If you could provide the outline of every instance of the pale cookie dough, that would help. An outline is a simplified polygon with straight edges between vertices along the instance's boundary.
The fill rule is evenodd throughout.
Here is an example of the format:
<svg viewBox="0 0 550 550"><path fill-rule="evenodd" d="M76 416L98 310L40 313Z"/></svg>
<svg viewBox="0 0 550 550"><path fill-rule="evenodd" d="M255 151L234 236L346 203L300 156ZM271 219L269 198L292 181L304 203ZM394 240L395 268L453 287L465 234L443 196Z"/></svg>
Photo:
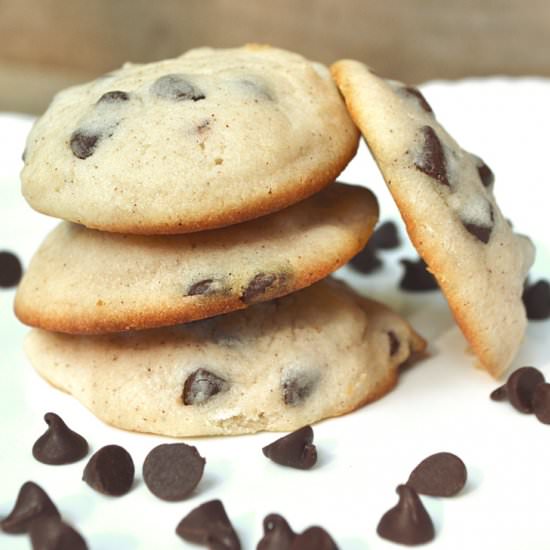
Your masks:
<svg viewBox="0 0 550 550"><path fill-rule="evenodd" d="M411 240L436 278L448 301L456 320L483 368L497 378L507 369L517 352L524 334L527 320L521 297L525 278L534 258L534 247L527 237L515 234L497 206L492 190L493 174L481 159L463 150L436 120L431 108L419 91L398 82L383 80L358 61L344 60L332 65L332 73L343 95L352 117L361 130L405 221Z"/></svg>
<svg viewBox="0 0 550 550"><path fill-rule="evenodd" d="M221 229L176 236L128 236L101 232L64 221L49 235L34 256L18 288L15 303L16 315L25 323L50 330L73 333L96 333L163 326L207 317L246 307L255 302L264 301L293 292L325 277L351 259L366 243L378 218L378 207L374 195L364 188L342 184L334 184L302 202L263 218Z"/></svg>
<svg viewBox="0 0 550 550"><path fill-rule="evenodd" d="M288 51L251 44L242 48L219 50L204 48L189 51L181 57L144 65L129 64L94 81L60 92L29 134L22 177L24 195L32 207L44 213L101 230L137 234L184 233L230 225L273 212L309 196L333 181L355 154L359 136L327 68Z"/></svg>
<svg viewBox="0 0 550 550"><path fill-rule="evenodd" d="M26 351L35 369L53 385L73 395L103 421L123 429L173 436L187 436L252 433L262 430L289 431L325 418L346 413L385 394L396 384L399 366L412 355L424 351L425 343L399 316L380 304L359 296L340 283L329 279L286 297L254 306L245 310L189 324L153 330L97 336L64 335L35 329L26 338Z"/></svg>

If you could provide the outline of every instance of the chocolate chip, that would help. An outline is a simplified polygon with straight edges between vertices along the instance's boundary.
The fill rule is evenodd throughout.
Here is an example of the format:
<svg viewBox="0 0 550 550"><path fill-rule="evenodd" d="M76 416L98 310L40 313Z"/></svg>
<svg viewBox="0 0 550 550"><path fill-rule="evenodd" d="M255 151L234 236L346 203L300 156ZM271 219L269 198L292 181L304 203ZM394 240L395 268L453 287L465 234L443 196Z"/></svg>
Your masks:
<svg viewBox="0 0 550 550"><path fill-rule="evenodd" d="M506 385L508 397L510 402L518 411L526 413L533 413L533 408L532 401L534 392L537 385L545 382L544 375L537 369L530 366L526 366L518 369L511 374L508 379Z"/></svg>
<svg viewBox="0 0 550 550"><path fill-rule="evenodd" d="M265 517L263 523L264 535L258 543L256 550L288 550L297 535L293 532L288 523L281 515L275 514L270 514Z"/></svg>
<svg viewBox="0 0 550 550"><path fill-rule="evenodd" d="M159 97L175 101L184 101L188 100L197 101L205 99L205 94L182 75L176 74L170 74L161 77L154 82L150 89L153 94Z"/></svg>
<svg viewBox="0 0 550 550"><path fill-rule="evenodd" d="M117 91L110 91L103 94L96 103L109 103L107 104L126 102L131 98L127 92L121 91L115 90Z"/></svg>
<svg viewBox="0 0 550 550"><path fill-rule="evenodd" d="M29 528L29 533L33 550L87 550L88 547L83 537L72 527L56 518L48 517L41 517L32 522Z"/></svg>
<svg viewBox="0 0 550 550"><path fill-rule="evenodd" d="M205 402L211 397L230 388L226 380L201 367L195 371L186 379L182 395L182 400L185 405L197 405Z"/></svg>
<svg viewBox="0 0 550 550"><path fill-rule="evenodd" d="M202 504L193 510L181 520L176 529L176 533L183 539L189 542L206 545L212 550L240 550L241 547L239 539L227 515L221 500L213 500Z"/></svg>
<svg viewBox="0 0 550 550"><path fill-rule="evenodd" d="M482 226L477 224L471 223L462 222L465 228L468 232L474 236L479 240L485 244L489 241L492 230L492 226Z"/></svg>
<svg viewBox="0 0 550 550"><path fill-rule="evenodd" d="M364 274L372 273L377 270L382 266L382 262L377 255L375 246L369 242L361 251L350 260L348 265L354 270Z"/></svg>
<svg viewBox="0 0 550 550"><path fill-rule="evenodd" d="M422 151L419 157L414 163L416 168L436 180L443 185L450 186L448 179L447 172L446 161L443 147L436 133L432 127L428 126L423 126L420 130L424 141Z"/></svg>
<svg viewBox="0 0 550 550"><path fill-rule="evenodd" d="M10 252L6 251L0 251L0 288L9 288L17 286L22 276L22 266L17 256Z"/></svg>
<svg viewBox="0 0 550 550"><path fill-rule="evenodd" d="M546 383L540 383L535 388L532 398L532 405L533 411L539 421L545 424L550 424L550 384Z"/></svg>
<svg viewBox="0 0 550 550"><path fill-rule="evenodd" d="M416 88L411 86L403 87L403 93L414 96L417 100L423 110L429 113L434 113L431 107L421 92Z"/></svg>
<svg viewBox="0 0 550 550"><path fill-rule="evenodd" d="M389 340L390 346L390 357L394 356L398 351L400 347L400 342L394 332L390 330L390 331L387 332Z"/></svg>
<svg viewBox="0 0 550 550"><path fill-rule="evenodd" d="M439 288L436 280L432 274L428 271L425 263L420 257L417 261L413 261L405 259L399 260L405 269L404 274L400 281L399 285L401 289L409 291L418 291L420 292L436 290Z"/></svg>
<svg viewBox="0 0 550 550"><path fill-rule="evenodd" d="M408 486L413 488L418 493L432 496L447 497L455 495L464 487L467 477L467 472L466 467L462 460L454 454L446 452L441 452L432 455L423 460L412 472L407 482Z"/></svg>
<svg viewBox="0 0 550 550"><path fill-rule="evenodd" d="M476 163L477 170L481 181L482 185L487 188L494 184L494 175L492 171L486 163L479 157L475 155L472 155Z"/></svg>
<svg viewBox="0 0 550 550"><path fill-rule="evenodd" d="M383 515L377 527L377 532L381 537L394 542L407 545L413 545L422 544L431 541L435 536L433 524L431 519L414 489L406 485L398 485L397 490L399 497L399 503Z"/></svg>
<svg viewBox="0 0 550 550"><path fill-rule="evenodd" d="M45 433L35 442L32 449L32 453L35 459L43 463L53 465L67 464L75 462L87 455L88 451L88 442L80 435L68 428L62 419L57 415L53 413L48 413L43 417L49 427Z"/></svg>
<svg viewBox="0 0 550 550"><path fill-rule="evenodd" d="M130 455L123 447L116 445L107 445L98 450L90 459L84 470L83 479L88 485L97 491L106 495L119 496L126 494L130 489L133 483L134 475L134 465Z"/></svg>
<svg viewBox="0 0 550 550"><path fill-rule="evenodd" d="M151 450L145 459L143 466L143 479L146 485L153 494L159 498L168 501L181 501L191 494L202 478L206 461L198 452L196 447L181 443L161 444Z"/></svg>
<svg viewBox="0 0 550 550"><path fill-rule="evenodd" d="M85 159L91 156L94 152L101 136L95 133L90 133L83 130L77 130L71 135L70 142L70 148L75 156L80 159Z"/></svg>
<svg viewBox="0 0 550 550"><path fill-rule="evenodd" d="M545 280L540 280L535 283L525 287L523 292L522 299L526 309L527 318L531 320L544 320L550 318L550 284Z"/></svg>
<svg viewBox="0 0 550 550"><path fill-rule="evenodd" d="M314 434L311 426L307 425L281 438L266 446L262 450L264 455L278 464L299 469L309 469L313 467L317 460L317 451L313 441Z"/></svg>
<svg viewBox="0 0 550 550"><path fill-rule="evenodd" d="M310 373L306 372L296 374L296 372L286 377L285 378L282 383L282 397L285 404L292 406L300 405L306 398L310 396L317 382L317 378Z"/></svg>
<svg viewBox="0 0 550 550"><path fill-rule="evenodd" d="M263 300L266 291L277 285L283 285L286 281L286 276L282 274L268 273L261 272L254 276L248 284L246 288L243 292L240 298L244 303L248 304Z"/></svg>
<svg viewBox="0 0 550 550"><path fill-rule="evenodd" d="M401 244L397 227L395 223L391 221L386 221L377 228L369 240L369 244L371 244L378 249L393 249L399 247Z"/></svg>
<svg viewBox="0 0 550 550"><path fill-rule="evenodd" d="M20 489L14 506L9 515L0 522L0 526L4 532L14 534L24 533L28 531L30 524L39 517L51 517L58 521L60 520L60 515L55 505L44 490L38 485L33 482L29 481L22 485Z"/></svg>
<svg viewBox="0 0 550 550"><path fill-rule="evenodd" d="M338 548L331 537L323 528L316 526L307 529L293 540L289 550L338 550Z"/></svg>
<svg viewBox="0 0 550 550"><path fill-rule="evenodd" d="M506 385L502 385L497 388L491 392L490 397L491 400L496 401L504 401L508 399L508 395Z"/></svg>
<svg viewBox="0 0 550 550"><path fill-rule="evenodd" d="M188 288L187 293L188 296L201 295L210 295L219 292L222 288L221 281L214 279L205 279L197 282L193 284Z"/></svg>
<svg viewBox="0 0 550 550"><path fill-rule="evenodd" d="M265 83L259 81L255 79L242 79L238 81L239 86L245 90L253 94L260 99L264 100L273 101L274 99L272 94Z"/></svg>

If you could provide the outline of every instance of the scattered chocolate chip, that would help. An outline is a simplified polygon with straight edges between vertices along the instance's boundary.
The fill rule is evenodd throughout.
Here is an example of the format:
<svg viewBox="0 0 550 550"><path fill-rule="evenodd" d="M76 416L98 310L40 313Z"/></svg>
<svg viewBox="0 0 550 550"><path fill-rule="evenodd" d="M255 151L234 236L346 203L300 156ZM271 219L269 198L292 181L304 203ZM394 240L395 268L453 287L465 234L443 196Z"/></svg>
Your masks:
<svg viewBox="0 0 550 550"><path fill-rule="evenodd" d="M535 415L539 421L545 424L550 424L550 384L546 383L540 383L535 388L532 398L532 408Z"/></svg>
<svg viewBox="0 0 550 550"><path fill-rule="evenodd" d="M472 155L476 162L477 169L482 185L487 188L494 184L494 175L492 171L486 163L479 157L475 155Z"/></svg>
<svg viewBox="0 0 550 550"><path fill-rule="evenodd" d="M238 81L239 86L240 86L247 91L251 92L260 99L271 101L275 100L274 99L272 94L269 90L266 84L257 80L253 79L242 79Z"/></svg>
<svg viewBox="0 0 550 550"><path fill-rule="evenodd" d="M496 401L504 401L508 399L508 395L506 385L505 383L504 385L500 386L491 392L490 397L491 400Z"/></svg>
<svg viewBox="0 0 550 550"><path fill-rule="evenodd" d="M100 137L98 134L92 133L88 133L83 130L77 130L71 135L70 142L70 148L75 156L80 159L85 159L91 156L94 152L99 141Z"/></svg>
<svg viewBox="0 0 550 550"><path fill-rule="evenodd" d="M416 545L425 543L431 541L435 536L433 524L431 519L414 489L406 485L398 485L397 490L399 497L399 503L383 515L377 527L377 532L381 537L394 542L406 545Z"/></svg>
<svg viewBox="0 0 550 550"><path fill-rule="evenodd" d="M322 527L314 526L307 529L293 540L289 550L338 550L338 548L329 534Z"/></svg>
<svg viewBox="0 0 550 550"><path fill-rule="evenodd" d="M288 523L281 515L275 514L270 514L265 517L263 523L264 535L258 543L256 550L288 550L297 535L293 532Z"/></svg>
<svg viewBox="0 0 550 550"><path fill-rule="evenodd" d="M98 450L90 459L84 470L83 479L88 485L97 491L106 495L119 496L126 494L130 489L133 483L135 469L131 456L125 449L117 445L107 445Z"/></svg>
<svg viewBox="0 0 550 550"><path fill-rule="evenodd" d="M411 86L403 87L403 90L406 94L414 96L417 100L423 110L429 113L434 113L430 105L425 98L421 92L416 88Z"/></svg>
<svg viewBox="0 0 550 550"><path fill-rule="evenodd" d="M526 366L518 369L511 374L508 379L506 385L508 397L510 402L518 411L526 413L533 413L533 408L532 401L534 392L537 385L545 382L544 375L537 369L530 366Z"/></svg>
<svg viewBox="0 0 550 550"><path fill-rule="evenodd" d="M286 278L283 274L267 273L261 272L253 277L240 297L241 301L247 304L253 303L261 300L266 291L276 285L284 284Z"/></svg>
<svg viewBox="0 0 550 550"><path fill-rule="evenodd" d="M413 261L405 259L399 260L405 269L404 275L400 281L399 285L401 289L411 291L421 291L419 292L436 290L439 288L436 280L432 274L427 269L425 262L420 257L417 261Z"/></svg>
<svg viewBox="0 0 550 550"><path fill-rule="evenodd" d="M151 450L145 459L143 466L143 479L146 485L153 494L161 499L169 501L181 501L191 494L202 478L206 461L199 453L196 447L181 443L162 444Z"/></svg>
<svg viewBox="0 0 550 550"><path fill-rule="evenodd" d="M119 103L128 101L131 98L127 92L121 91L115 90L117 91L110 91L103 94L96 103Z"/></svg>
<svg viewBox="0 0 550 550"><path fill-rule="evenodd" d="M159 97L175 101L184 101L188 100L197 101L205 99L204 93L187 80L183 75L174 74L170 74L161 77L154 82L150 89L153 94Z"/></svg>
<svg viewBox="0 0 550 550"><path fill-rule="evenodd" d="M69 464L77 461L84 457L88 452L88 443L83 437L70 429L59 416L53 413L48 413L43 417L48 425L48 429L35 443L32 449L32 453L35 459L43 463L53 465Z"/></svg>
<svg viewBox="0 0 550 550"><path fill-rule="evenodd" d="M193 284L188 288L187 293L188 296L201 295L209 295L220 291L220 286L219 281L212 279L204 279Z"/></svg>
<svg viewBox="0 0 550 550"><path fill-rule="evenodd" d="M447 497L455 495L464 487L467 477L467 472L466 467L462 460L454 454L446 452L441 452L432 455L423 460L412 472L407 482L408 486L413 488L418 493L432 496Z"/></svg>
<svg viewBox="0 0 550 550"><path fill-rule="evenodd" d="M239 539L227 515L221 500L213 500L202 504L193 510L181 520L176 529L176 534L186 541L205 545L212 550L240 550L241 547Z"/></svg>
<svg viewBox="0 0 550 550"><path fill-rule="evenodd" d="M22 276L22 272L23 272L21 264L17 256L10 252L6 251L0 251L0 288L9 288L17 286Z"/></svg>
<svg viewBox="0 0 550 550"><path fill-rule="evenodd" d="M471 223L467 223L463 221L462 223L467 231L474 236L479 240L485 244L489 241L492 230L492 226L482 226L477 224Z"/></svg>
<svg viewBox="0 0 550 550"><path fill-rule="evenodd" d="M317 382L317 378L309 373L305 372L303 373L293 374L285 377L282 383L282 394L283 402L287 405L293 406L300 405L304 400L310 396Z"/></svg>
<svg viewBox="0 0 550 550"><path fill-rule="evenodd" d="M348 265L354 270L364 274L372 273L377 270L382 266L382 262L377 255L375 246L369 242L361 251L350 260Z"/></svg>
<svg viewBox="0 0 550 550"><path fill-rule="evenodd" d="M371 244L378 249L393 249L399 247L401 244L397 227L395 223L391 221L386 221L377 228L369 240L369 244Z"/></svg>
<svg viewBox="0 0 550 550"><path fill-rule="evenodd" d="M416 168L436 180L443 185L450 186L447 174L446 161L443 147L436 133L432 127L428 126L423 126L420 130L424 140L423 148L419 157L414 163Z"/></svg>
<svg viewBox="0 0 550 550"><path fill-rule="evenodd" d="M393 331L391 331L391 330L387 332L390 344L390 357L394 356L399 350L400 346L400 342L396 335Z"/></svg>
<svg viewBox="0 0 550 550"><path fill-rule="evenodd" d="M56 518L48 517L40 517L31 523L29 529L29 533L33 550L87 550L88 547L83 537L72 527Z"/></svg>
<svg viewBox="0 0 550 550"><path fill-rule="evenodd" d="M22 485L20 489L14 506L9 515L0 522L0 526L4 532L12 534L24 533L28 531L31 522L42 516L54 518L56 521L60 521L60 515L55 505L44 490L38 485L33 482L29 481Z"/></svg>
<svg viewBox="0 0 550 550"><path fill-rule="evenodd" d="M550 318L550 285L548 281L544 280L540 280L533 284L528 284L524 289L522 299L526 309L527 318L530 320L544 320Z"/></svg>
<svg viewBox="0 0 550 550"><path fill-rule="evenodd" d="M21 158L22 161L25 162L27 157L27 148L25 147L22 153Z"/></svg>
<svg viewBox="0 0 550 550"><path fill-rule="evenodd" d="M184 405L195 405L203 403L213 396L228 389L229 385L226 380L203 368L200 368L189 375L185 382L182 397Z"/></svg>
<svg viewBox="0 0 550 550"><path fill-rule="evenodd" d="M278 464L299 469L309 469L313 467L317 460L317 451L313 441L314 434L311 426L307 425L281 438L266 446L262 450L264 455Z"/></svg>

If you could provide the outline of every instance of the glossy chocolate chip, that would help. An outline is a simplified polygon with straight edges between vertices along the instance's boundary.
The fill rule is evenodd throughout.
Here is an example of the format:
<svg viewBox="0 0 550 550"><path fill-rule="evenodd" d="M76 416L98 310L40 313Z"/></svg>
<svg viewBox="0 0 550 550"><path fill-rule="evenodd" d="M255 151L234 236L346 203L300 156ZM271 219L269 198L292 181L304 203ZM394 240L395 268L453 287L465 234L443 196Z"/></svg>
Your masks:
<svg viewBox="0 0 550 550"><path fill-rule="evenodd" d="M83 479L88 485L97 491L104 494L114 496L120 496L126 494L132 487L134 476L134 465L130 455L123 447L116 445L107 445L98 450L90 459L84 470Z"/></svg>
<svg viewBox="0 0 550 550"><path fill-rule="evenodd" d="M550 424L550 384L546 383L540 383L535 388L532 398L532 406L533 412L539 421L545 424Z"/></svg>
<svg viewBox="0 0 550 550"><path fill-rule="evenodd" d="M143 466L143 479L146 485L153 494L159 498L168 501L181 501L191 494L202 478L206 461L199 453L196 447L181 443L161 444L151 450L145 459Z"/></svg>
<svg viewBox="0 0 550 550"><path fill-rule="evenodd" d="M540 384L545 382L544 375L537 369L530 366L526 366L518 369L511 374L508 379L506 385L508 397L511 404L519 411L525 413L533 413L533 408L532 401L535 388Z"/></svg>
<svg viewBox="0 0 550 550"><path fill-rule="evenodd" d="M398 504L383 515L377 527L377 532L381 537L394 542L406 545L416 545L426 543L434 539L435 534L432 521L416 492L413 488L406 485L401 485L396 488L399 498Z"/></svg>
<svg viewBox="0 0 550 550"><path fill-rule="evenodd" d="M414 96L423 110L429 113L434 113L430 105L425 98L421 92L416 88L411 86L403 87L403 92L408 95Z"/></svg>
<svg viewBox="0 0 550 550"><path fill-rule="evenodd" d="M544 320L550 318L550 284L545 280L540 280L533 284L528 284L524 289L522 297L523 302L526 309L526 315L529 320Z"/></svg>
<svg viewBox="0 0 550 550"><path fill-rule="evenodd" d="M78 158L83 160L89 157L94 153L101 136L96 133L92 133L81 130L77 130L71 135L70 142L70 147L74 155Z"/></svg>
<svg viewBox="0 0 550 550"><path fill-rule="evenodd" d="M117 91L110 91L103 94L96 103L106 103L111 104L116 103L120 103L128 101L131 98L127 92L121 91L115 90Z"/></svg>
<svg viewBox="0 0 550 550"><path fill-rule="evenodd" d="M270 514L265 517L263 523L264 535L257 545L256 550L288 550L291 544L297 535L293 532L285 518L277 514Z"/></svg>
<svg viewBox="0 0 550 550"><path fill-rule="evenodd" d="M384 265L378 256L377 257L376 247L369 242L361 251L350 260L348 265L354 270L361 273L366 274L374 272Z"/></svg>
<svg viewBox="0 0 550 550"><path fill-rule="evenodd" d="M23 272L21 263L17 256L8 251L0 251L0 288L11 288L17 286L20 281Z"/></svg>
<svg viewBox="0 0 550 550"><path fill-rule="evenodd" d="M88 452L88 442L80 435L68 428L62 419L54 413L47 413L43 418L48 425L48 429L35 443L32 449L32 453L35 459L43 463L53 465L69 464L77 461L85 457Z"/></svg>
<svg viewBox="0 0 550 550"><path fill-rule="evenodd" d="M310 425L301 428L281 438L266 446L262 450L264 455L278 464L299 469L309 469L313 467L317 460L317 452L316 447L313 443L314 434Z"/></svg>
<svg viewBox="0 0 550 550"><path fill-rule="evenodd" d="M290 546L289 550L338 550L338 548L333 540L326 530L318 526L314 526L307 529L295 538Z"/></svg>
<svg viewBox="0 0 550 550"><path fill-rule="evenodd" d="M386 221L377 228L369 240L369 243L378 249L395 249L401 245L398 229L395 223L391 221Z"/></svg>
<svg viewBox="0 0 550 550"><path fill-rule="evenodd" d="M219 292L221 288L220 281L215 279L204 279L192 284L187 291L187 296L204 295L210 295Z"/></svg>
<svg viewBox="0 0 550 550"><path fill-rule="evenodd" d="M227 515L221 500L213 500L202 504L194 509L181 520L176 529L176 534L186 541L207 546L210 550L240 550L241 547L239 539Z"/></svg>
<svg viewBox="0 0 550 550"><path fill-rule="evenodd" d="M406 259L399 260L405 269L403 276L400 281L399 285L401 289L409 291L422 292L436 290L439 288L435 278L427 269L425 262L420 257L417 261L413 261Z"/></svg>
<svg viewBox="0 0 550 550"><path fill-rule="evenodd" d="M277 285L283 285L287 278L282 274L268 273L260 272L252 278L243 292L240 298L244 303L248 304L263 300L262 299L266 291Z"/></svg>
<svg viewBox="0 0 550 550"><path fill-rule="evenodd" d="M150 89L153 94L159 97L175 101L186 101L188 100L197 101L205 99L204 93L190 82L184 75L174 74L170 74L161 77L154 82Z"/></svg>
<svg viewBox="0 0 550 550"><path fill-rule="evenodd" d="M467 479L467 471L464 462L457 456L451 453L445 452L441 452L432 455L423 460L412 472L407 482L408 486L413 488L418 493L432 496L447 497L455 495L463 489Z"/></svg>
<svg viewBox="0 0 550 550"><path fill-rule="evenodd" d="M203 403L213 396L221 392L225 391L230 388L228 382L224 379L203 368L200 368L189 375L185 382L182 397L184 405L195 405Z"/></svg>
<svg viewBox="0 0 550 550"><path fill-rule="evenodd" d="M434 129L429 126L425 126L420 129L423 140L422 150L419 157L415 162L415 167L422 172L436 180L443 185L450 186L448 179L446 161L444 150L442 145Z"/></svg>
<svg viewBox="0 0 550 550"><path fill-rule="evenodd" d="M494 401L504 401L508 399L508 395L506 385L502 385L493 390L490 395L490 399Z"/></svg>
<svg viewBox="0 0 550 550"><path fill-rule="evenodd" d="M83 537L72 527L58 519L50 517L41 517L31 523L29 529L30 538L33 550L87 550L88 547Z"/></svg>
<svg viewBox="0 0 550 550"><path fill-rule="evenodd" d="M492 171L488 165L479 157L475 155L472 155L475 161L480 180L483 186L487 188L494 184L494 175Z"/></svg>
<svg viewBox="0 0 550 550"><path fill-rule="evenodd" d="M462 222L466 230L480 241L486 244L488 243L491 235L492 230L492 226L482 226L477 224L471 223Z"/></svg>
<svg viewBox="0 0 550 550"><path fill-rule="evenodd" d="M299 405L310 396L316 384L317 379L307 373L297 374L286 377L282 383L282 395L283 401L286 405L295 406Z"/></svg>
<svg viewBox="0 0 550 550"><path fill-rule="evenodd" d="M390 352L390 357L394 356L399 350L400 346L400 342L396 335L393 331L389 330L387 333L389 340L390 348L389 346Z"/></svg>
<svg viewBox="0 0 550 550"><path fill-rule="evenodd" d="M21 486L13 508L9 515L0 522L0 526L4 532L12 534L18 534L27 532L31 523L39 517L50 517L60 522L60 515L55 505L44 490L34 482L28 481Z"/></svg>

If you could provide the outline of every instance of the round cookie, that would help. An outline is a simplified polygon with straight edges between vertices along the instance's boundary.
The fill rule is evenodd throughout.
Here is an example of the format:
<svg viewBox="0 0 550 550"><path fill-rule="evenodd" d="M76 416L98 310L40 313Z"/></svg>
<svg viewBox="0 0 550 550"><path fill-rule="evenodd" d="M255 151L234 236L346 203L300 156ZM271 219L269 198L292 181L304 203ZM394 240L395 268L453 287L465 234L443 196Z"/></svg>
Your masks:
<svg viewBox="0 0 550 550"><path fill-rule="evenodd" d="M374 195L364 188L336 183L302 202L266 217L221 229L184 235L160 236L130 236L101 232L65 222L56 227L35 254L18 288L15 301L16 315L25 323L50 330L73 333L95 333L156 327L195 320L246 307L250 304L288 294L322 279L352 258L366 243L377 220L378 208Z"/></svg>
<svg viewBox="0 0 550 550"><path fill-rule="evenodd" d="M497 378L507 369L517 352L524 334L527 320L521 297L525 278L534 258L534 247L528 238L515 234L499 209L492 191L493 175L488 166L478 157L463 150L437 121L431 107L419 91L395 81L387 81L375 75L364 65L356 61L342 60L333 65L331 70L354 120L361 130L404 219L411 240L437 280L446 297L457 322L477 357L481 366Z"/></svg>
<svg viewBox="0 0 550 550"><path fill-rule="evenodd" d="M401 318L381 304L358 296L341 283L329 279L286 297L254 306L245 310L189 324L144 331L95 336L64 335L35 329L26 338L26 352L36 370L53 385L73 395L102 420L119 428L172 436L190 436L251 433L263 430L293 430L324 418L347 413L389 391L397 381L398 367L414 353L423 351L425 343Z"/></svg>
<svg viewBox="0 0 550 550"><path fill-rule="evenodd" d="M293 53L265 46L249 45L242 48L219 50L204 48L192 50L177 58L144 65L129 64L92 82L60 92L29 134L22 177L22 192L32 207L43 213L105 231L139 234L165 234L184 233L226 226L279 210L316 192L334 180L356 152L359 136L327 68Z"/></svg>

